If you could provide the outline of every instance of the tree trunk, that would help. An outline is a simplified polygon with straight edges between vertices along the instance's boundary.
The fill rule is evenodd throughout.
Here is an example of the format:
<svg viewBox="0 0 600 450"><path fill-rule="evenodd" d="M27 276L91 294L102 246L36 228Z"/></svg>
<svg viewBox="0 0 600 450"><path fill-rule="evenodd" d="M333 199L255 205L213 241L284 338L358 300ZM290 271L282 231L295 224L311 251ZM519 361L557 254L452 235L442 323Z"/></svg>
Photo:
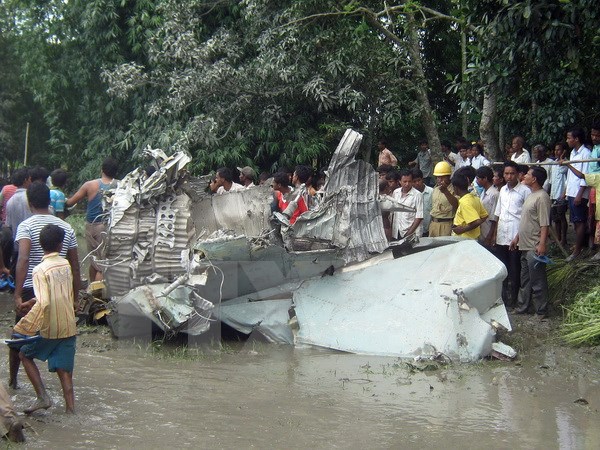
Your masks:
<svg viewBox="0 0 600 450"><path fill-rule="evenodd" d="M420 43L413 14L407 14L407 29L408 45L408 49L414 76L418 101L421 105L421 109L420 114L422 123L434 160L442 160L441 146L438 132L432 108L428 98L427 83L422 62Z"/></svg>
<svg viewBox="0 0 600 450"><path fill-rule="evenodd" d="M500 149L495 131L495 124L497 113L497 100L495 91L493 87L490 87L484 95L481 120L479 129L480 135L485 144L485 148L491 158L492 158L496 161L500 161L504 158Z"/></svg>
<svg viewBox="0 0 600 450"><path fill-rule="evenodd" d="M461 87L460 96L461 94L462 136L468 137L468 112L466 106L466 90L467 76L466 78L467 60L466 33L464 26L461 29Z"/></svg>

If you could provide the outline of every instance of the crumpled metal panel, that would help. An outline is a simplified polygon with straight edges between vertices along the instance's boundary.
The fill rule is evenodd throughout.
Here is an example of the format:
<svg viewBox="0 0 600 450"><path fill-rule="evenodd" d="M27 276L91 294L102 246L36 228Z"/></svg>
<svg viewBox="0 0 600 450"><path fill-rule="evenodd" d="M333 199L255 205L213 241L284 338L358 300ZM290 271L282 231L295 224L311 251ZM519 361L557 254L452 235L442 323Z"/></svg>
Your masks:
<svg viewBox="0 0 600 450"><path fill-rule="evenodd" d="M104 251L104 259L96 261L103 270L108 296L124 294L131 289L144 284L144 279L154 274L170 279L185 272L187 268L186 263L195 234L195 230L191 215L191 200L186 193L176 194L175 189L184 174L184 169L191 158L186 153L180 152L168 157L159 149L146 149L160 166L152 176L148 177L139 169L132 171L120 181L114 194Z"/></svg>
<svg viewBox="0 0 600 450"><path fill-rule="evenodd" d="M198 335L208 330L214 305L200 296L189 286L181 285L168 292L169 284L162 283L140 286L132 290L125 295L114 300L113 307L117 312L118 319L111 324L112 332L118 337L140 335L140 329L150 333L151 327L145 325L145 321L150 321L166 332L184 331L191 335Z"/></svg>
<svg viewBox="0 0 600 450"><path fill-rule="evenodd" d="M269 221L271 213L272 192L269 186L257 186L246 190L232 192L220 195L200 195L198 200L194 202L194 207L192 213L197 230L197 236L205 237L218 230L231 230L240 235L253 236L259 236L271 228Z"/></svg>
<svg viewBox="0 0 600 450"><path fill-rule="evenodd" d="M385 236L381 211L378 200L378 177L371 165L361 160L354 160L362 140L362 134L348 128L341 140L333 156L327 171L327 178L324 188L325 195L323 212L302 214L292 227L294 237L298 238L302 237L327 240L333 236L334 245L344 247L343 256L347 263L367 259L372 253L380 253L388 247L388 242ZM321 222L321 218L327 218Z"/></svg>
<svg viewBox="0 0 600 450"><path fill-rule="evenodd" d="M393 260L382 261L370 266L365 262L356 270L345 269L328 277L308 280L293 293L293 301L299 329L296 336L296 342L356 353L405 357L434 356L440 352L457 361L467 362L477 360L489 354L496 332L490 321L502 321L506 311L501 302L501 286L507 272L503 264L476 242L471 240L464 240L458 243L436 248ZM490 317L494 310L499 316Z"/></svg>
<svg viewBox="0 0 600 450"><path fill-rule="evenodd" d="M344 262L335 250L316 250L300 252L288 252L282 246L270 244L260 239L237 235L232 232L217 231L207 238L199 240L193 248L201 253L199 265L207 270L208 280L205 286L197 288L202 296L217 303L217 299L226 300L253 293L279 285L288 281L309 278L321 274L332 266L336 269L343 266Z"/></svg>
<svg viewBox="0 0 600 450"><path fill-rule="evenodd" d="M292 345L294 340L292 331L288 324L289 317L288 312L292 304L291 299L281 299L265 300L253 302L229 302L223 303L215 310L215 314L218 319L235 329L245 334L250 334L254 331L258 332L271 342Z"/></svg>

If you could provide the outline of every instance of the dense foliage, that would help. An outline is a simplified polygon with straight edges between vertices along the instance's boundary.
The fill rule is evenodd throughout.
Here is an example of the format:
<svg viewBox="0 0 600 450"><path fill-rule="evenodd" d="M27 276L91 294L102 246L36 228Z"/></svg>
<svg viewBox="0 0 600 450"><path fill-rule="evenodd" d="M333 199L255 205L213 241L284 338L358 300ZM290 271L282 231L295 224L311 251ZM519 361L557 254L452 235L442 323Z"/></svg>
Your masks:
<svg viewBox="0 0 600 450"><path fill-rule="evenodd" d="M108 153L122 160L124 172L140 162L141 149L150 144L170 151L184 149L194 156L194 171L204 172L222 165L251 165L266 170L301 163L324 166L346 126L362 129L369 137L365 157L374 160L373 146L378 138L387 137L399 158L413 157L418 140L426 136L436 151L442 138L452 139L466 130L470 138L478 138L480 121L484 95L493 94L491 133L505 142L512 133L522 133L533 143L555 141L572 123L587 126L599 117L599 88L595 66L600 46L598 9L593 0L551 0L511 2L504 0L439 0L391 2L372 0L70 0L8 0L0 4L0 143L4 165L22 160L25 124L31 123L29 163L66 167L81 180L97 173L100 162Z"/></svg>

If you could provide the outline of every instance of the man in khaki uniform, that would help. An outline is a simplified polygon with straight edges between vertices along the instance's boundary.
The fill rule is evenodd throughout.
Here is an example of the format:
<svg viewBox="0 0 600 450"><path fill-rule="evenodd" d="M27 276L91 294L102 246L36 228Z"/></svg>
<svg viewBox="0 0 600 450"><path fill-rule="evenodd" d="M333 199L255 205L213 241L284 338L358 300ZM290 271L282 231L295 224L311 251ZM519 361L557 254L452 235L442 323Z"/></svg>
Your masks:
<svg viewBox="0 0 600 450"><path fill-rule="evenodd" d="M447 236L451 236L453 218L458 206L458 197L455 196L453 188L450 182L452 172L452 168L449 163L445 161L437 162L432 175L436 176L437 182L432 194L431 221L429 227L429 237Z"/></svg>

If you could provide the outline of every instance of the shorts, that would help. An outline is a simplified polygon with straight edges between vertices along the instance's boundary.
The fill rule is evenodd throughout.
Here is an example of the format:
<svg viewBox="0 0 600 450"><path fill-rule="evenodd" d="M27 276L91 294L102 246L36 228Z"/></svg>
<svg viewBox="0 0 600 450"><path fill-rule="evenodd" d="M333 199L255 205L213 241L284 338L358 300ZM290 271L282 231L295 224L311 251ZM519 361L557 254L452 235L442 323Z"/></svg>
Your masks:
<svg viewBox="0 0 600 450"><path fill-rule="evenodd" d="M97 222L93 223L85 222L85 238L87 245L87 249L90 254L100 247L103 241L103 235L105 231L106 227L103 222ZM91 263L96 270L100 270L98 266L94 263L94 258L91 258Z"/></svg>
<svg viewBox="0 0 600 450"><path fill-rule="evenodd" d="M34 342L23 345L20 351L23 355L30 359L37 359L43 361L48 361L48 368L50 372L55 372L59 369L72 373L74 368L74 360L76 345L76 336L59 339L50 339L42 338Z"/></svg>
<svg viewBox="0 0 600 450"><path fill-rule="evenodd" d="M565 218L566 212L568 208L568 201L565 199L558 199L552 201L551 214L551 219L553 222L557 222L564 218Z"/></svg>
<svg viewBox="0 0 600 450"><path fill-rule="evenodd" d="M579 206L574 204L575 197L568 197L570 216L570 223L577 223L586 222L588 217L588 210L587 206L588 200L583 197Z"/></svg>

